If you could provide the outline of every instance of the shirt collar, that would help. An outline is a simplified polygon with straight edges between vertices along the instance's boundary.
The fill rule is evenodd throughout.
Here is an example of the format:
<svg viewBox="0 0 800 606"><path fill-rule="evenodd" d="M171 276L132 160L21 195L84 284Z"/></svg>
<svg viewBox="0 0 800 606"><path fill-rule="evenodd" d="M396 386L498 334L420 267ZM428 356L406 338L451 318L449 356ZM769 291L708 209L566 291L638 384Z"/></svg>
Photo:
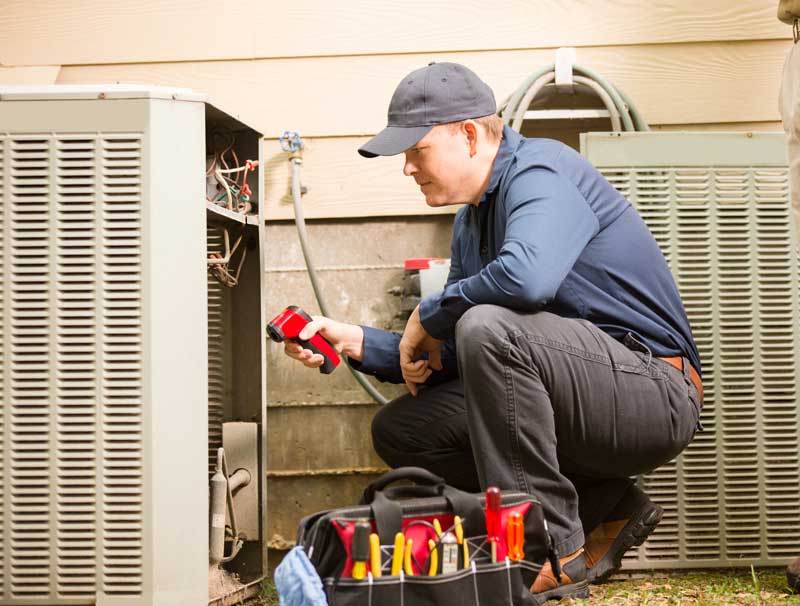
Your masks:
<svg viewBox="0 0 800 606"><path fill-rule="evenodd" d="M504 124L501 142L497 153L493 163L488 185L480 200L479 205L482 205L488 196L492 195L498 186L501 178L506 171L523 136Z"/></svg>

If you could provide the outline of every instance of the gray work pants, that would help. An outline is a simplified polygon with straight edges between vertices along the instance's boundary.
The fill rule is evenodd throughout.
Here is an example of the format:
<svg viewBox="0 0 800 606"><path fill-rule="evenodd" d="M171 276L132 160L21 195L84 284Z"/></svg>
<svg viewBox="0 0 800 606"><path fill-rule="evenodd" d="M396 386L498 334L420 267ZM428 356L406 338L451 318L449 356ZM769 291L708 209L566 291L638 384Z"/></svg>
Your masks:
<svg viewBox="0 0 800 606"><path fill-rule="evenodd" d="M380 408L373 422L373 442L377 453L391 466L419 465L445 478L452 485L475 492L491 485L530 493L540 498L559 557L572 553L584 545L584 536L607 517L631 483L629 477L648 472L676 457L692 439L698 426L700 405L698 392L688 376L689 362L684 359L684 372L651 355L648 349L629 336L623 345L587 321L563 318L546 312L527 314L492 305L481 305L470 309L458 322L456 334L460 379L422 390L418 397L403 396Z"/></svg>

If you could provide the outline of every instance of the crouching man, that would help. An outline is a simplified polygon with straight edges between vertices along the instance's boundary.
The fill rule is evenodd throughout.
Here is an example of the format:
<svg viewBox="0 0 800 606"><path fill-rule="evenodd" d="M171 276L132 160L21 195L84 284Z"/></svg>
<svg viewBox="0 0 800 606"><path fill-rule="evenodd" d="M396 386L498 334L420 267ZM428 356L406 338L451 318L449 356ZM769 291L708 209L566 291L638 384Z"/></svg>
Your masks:
<svg viewBox="0 0 800 606"><path fill-rule="evenodd" d="M581 155L557 141L524 138L501 123L492 91L475 73L456 63L433 63L402 78L389 105L388 126L358 151L365 157L405 154L404 174L414 179L429 206L462 205L455 216L449 276L444 291L423 300L412 314L402 335L318 318L306 327L302 339L319 331L361 371L387 381L406 383L410 393L381 408L373 419L373 448L392 467L411 465L426 468L460 489L477 492L489 485L530 493L541 500L564 574L558 582L547 563L531 589L540 603L552 598L587 596L589 583L605 579L618 568L625 550L644 541L661 519L662 511L629 479L670 461L688 445L698 428L702 397L699 356L679 294L661 251L636 210ZM310 367L320 366L323 358L288 342L285 352Z"/></svg>

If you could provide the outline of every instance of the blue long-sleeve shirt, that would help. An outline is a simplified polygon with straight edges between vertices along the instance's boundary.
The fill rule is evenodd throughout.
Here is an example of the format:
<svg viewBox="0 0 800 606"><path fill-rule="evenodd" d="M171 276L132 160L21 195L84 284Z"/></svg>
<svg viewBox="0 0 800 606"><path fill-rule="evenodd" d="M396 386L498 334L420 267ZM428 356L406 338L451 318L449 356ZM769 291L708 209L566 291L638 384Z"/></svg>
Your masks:
<svg viewBox="0 0 800 606"><path fill-rule="evenodd" d="M683 356L700 372L700 359L677 287L657 243L636 210L584 157L562 143L547 139L527 139L505 126L487 188L478 205L466 205L455 214L450 273L443 292L425 298L420 305L420 321L429 335L446 341L443 353L444 371L434 372L428 383L437 383L458 376L453 337L457 321L472 305L493 304L528 312L543 310L565 317L587 319L620 342L630 332L658 357ZM364 360L353 366L384 381L403 382L399 364L399 334L365 327Z"/></svg>

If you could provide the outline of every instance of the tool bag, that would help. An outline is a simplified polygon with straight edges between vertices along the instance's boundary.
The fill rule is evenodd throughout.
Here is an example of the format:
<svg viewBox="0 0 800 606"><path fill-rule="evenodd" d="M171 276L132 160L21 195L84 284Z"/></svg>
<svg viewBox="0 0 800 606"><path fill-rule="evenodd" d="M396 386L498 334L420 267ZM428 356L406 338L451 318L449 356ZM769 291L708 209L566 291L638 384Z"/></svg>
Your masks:
<svg viewBox="0 0 800 606"><path fill-rule="evenodd" d="M296 544L303 547L323 581L328 603L332 606L442 606L456 604L463 606L535 605L530 589L545 560L549 559L557 571L558 562L553 553L540 501L527 493L504 491L501 500L501 537L506 537L506 523L511 512L520 512L524 521L524 557L516 561L509 560L506 540L496 543L496 563L492 562L490 544L486 542L485 499L484 494L470 494L446 485L443 479L421 468L407 467L387 472L366 488L359 505L316 513L301 520ZM455 515L460 517L468 553L468 564L464 562L463 545L458 545L458 570L429 576L432 557L428 541L439 538L432 525L435 518L445 533L455 526ZM351 545L357 521L368 521L380 540L381 577L369 573L361 580L352 577ZM399 531L412 541L411 576L402 570L396 575L391 574L395 537ZM410 481L415 483L392 486L397 481Z"/></svg>

